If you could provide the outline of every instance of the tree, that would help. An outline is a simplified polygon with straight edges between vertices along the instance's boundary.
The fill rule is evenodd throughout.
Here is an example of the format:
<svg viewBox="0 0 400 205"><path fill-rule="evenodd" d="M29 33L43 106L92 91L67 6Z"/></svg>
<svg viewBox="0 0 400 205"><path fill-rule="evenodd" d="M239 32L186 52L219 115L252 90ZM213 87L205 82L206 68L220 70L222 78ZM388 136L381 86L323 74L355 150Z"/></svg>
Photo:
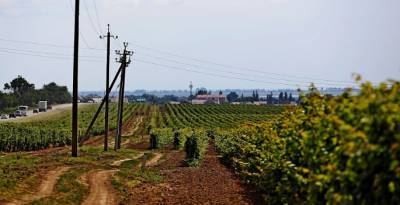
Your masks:
<svg viewBox="0 0 400 205"><path fill-rule="evenodd" d="M7 90L12 90L14 94L15 94L19 97L20 97L25 93L31 90L34 90L35 87L34 84L30 84L26 79L19 75L18 76L18 77L11 81L9 85L7 82L4 86L4 89Z"/></svg>
<svg viewBox="0 0 400 205"><path fill-rule="evenodd" d="M257 89L255 92L255 101L259 101L259 95Z"/></svg>
<svg viewBox="0 0 400 205"><path fill-rule="evenodd" d="M207 89L205 88L201 88L197 90L196 96L199 95L207 95L208 93Z"/></svg>
<svg viewBox="0 0 400 205"><path fill-rule="evenodd" d="M219 95L223 95L223 93L220 89L219 94Z"/></svg>
<svg viewBox="0 0 400 205"><path fill-rule="evenodd" d="M230 102L235 102L238 98L239 97L237 93L235 92L230 92L227 96L227 100Z"/></svg>
<svg viewBox="0 0 400 205"><path fill-rule="evenodd" d="M289 102L292 102L293 100L292 93L290 93L289 98Z"/></svg>
<svg viewBox="0 0 400 205"><path fill-rule="evenodd" d="M280 92L279 97L279 103L281 103L282 102L284 97L282 96L284 95L283 92Z"/></svg>

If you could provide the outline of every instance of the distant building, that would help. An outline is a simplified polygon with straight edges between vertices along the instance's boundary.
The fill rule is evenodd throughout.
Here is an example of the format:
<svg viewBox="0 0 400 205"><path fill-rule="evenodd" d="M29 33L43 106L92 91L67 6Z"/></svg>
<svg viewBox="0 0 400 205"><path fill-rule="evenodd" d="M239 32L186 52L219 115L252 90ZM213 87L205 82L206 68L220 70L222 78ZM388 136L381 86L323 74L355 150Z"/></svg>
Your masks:
<svg viewBox="0 0 400 205"><path fill-rule="evenodd" d="M169 104L175 104L176 105L181 104L181 102L175 101L170 101Z"/></svg>
<svg viewBox="0 0 400 205"><path fill-rule="evenodd" d="M255 105L267 105L267 102L265 101L256 101L252 103Z"/></svg>
<svg viewBox="0 0 400 205"><path fill-rule="evenodd" d="M109 99L111 100L110 101L113 103L117 103L118 101L118 97L113 97ZM125 102L123 103L128 103L129 102L127 97L125 97L123 101Z"/></svg>
<svg viewBox="0 0 400 205"><path fill-rule="evenodd" d="M208 94L210 95L197 95L195 99L192 100L192 104L221 104L227 102L227 100L226 95L212 94Z"/></svg>
<svg viewBox="0 0 400 205"><path fill-rule="evenodd" d="M92 98L93 103L101 103L103 99L101 98Z"/></svg>

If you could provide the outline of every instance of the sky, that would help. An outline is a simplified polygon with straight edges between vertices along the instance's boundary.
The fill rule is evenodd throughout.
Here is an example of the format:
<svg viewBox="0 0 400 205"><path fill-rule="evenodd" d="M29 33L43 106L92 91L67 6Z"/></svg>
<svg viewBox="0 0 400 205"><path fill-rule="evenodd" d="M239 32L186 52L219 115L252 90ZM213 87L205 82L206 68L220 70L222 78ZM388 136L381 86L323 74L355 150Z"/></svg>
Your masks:
<svg viewBox="0 0 400 205"><path fill-rule="evenodd" d="M111 75L114 75L119 65L115 60L114 50L121 49L121 42L129 42L128 50L134 51L132 62L127 70L126 83L126 90L146 89L157 90L188 89L189 83L193 82L194 87L205 87L211 89L238 88L249 89L305 88L313 81L318 87L344 87L355 86L353 73L361 74L364 80L379 82L400 77L400 1L396 0L81 0L80 21L81 19L79 78L79 91L105 90L105 40L100 39L98 35L105 34L107 23L111 24L111 33L119 36L118 40L112 40ZM72 88L72 66L74 21L73 0L0 0L0 86L19 75L40 87L46 83L52 82Z"/></svg>

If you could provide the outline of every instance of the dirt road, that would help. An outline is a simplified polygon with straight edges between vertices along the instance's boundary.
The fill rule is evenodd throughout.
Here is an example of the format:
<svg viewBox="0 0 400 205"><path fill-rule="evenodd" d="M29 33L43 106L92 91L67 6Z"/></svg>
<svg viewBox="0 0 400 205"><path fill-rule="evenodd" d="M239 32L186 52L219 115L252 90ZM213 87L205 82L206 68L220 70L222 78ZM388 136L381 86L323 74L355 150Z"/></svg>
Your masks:
<svg viewBox="0 0 400 205"><path fill-rule="evenodd" d="M90 189L90 193L89 195L83 203L83 205L113 205L117 204L117 199L116 199L114 191L112 187L110 179L112 175L117 171L115 170L103 170L101 171L95 172L91 174L88 176Z"/></svg>
<svg viewBox="0 0 400 205"><path fill-rule="evenodd" d="M40 186L38 191L35 193L28 194L23 196L19 199L7 204L8 205L20 205L27 204L36 200L38 200L45 197L50 196L53 191L56 184L60 176L68 170L71 169L68 167L60 167L56 169L48 172L45 179L42 182Z"/></svg>

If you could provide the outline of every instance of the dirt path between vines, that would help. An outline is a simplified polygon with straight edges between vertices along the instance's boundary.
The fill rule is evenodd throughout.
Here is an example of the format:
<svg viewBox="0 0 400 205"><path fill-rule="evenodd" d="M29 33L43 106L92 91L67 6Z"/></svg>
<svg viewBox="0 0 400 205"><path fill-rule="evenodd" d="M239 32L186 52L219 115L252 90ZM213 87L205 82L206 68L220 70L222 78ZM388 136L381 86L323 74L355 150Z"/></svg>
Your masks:
<svg viewBox="0 0 400 205"><path fill-rule="evenodd" d="M149 167L157 165L159 161L164 155L160 153L154 153L154 155L150 160L146 161L146 166Z"/></svg>
<svg viewBox="0 0 400 205"><path fill-rule="evenodd" d="M20 205L29 203L51 195L58 180L61 175L70 169L70 167L60 167L58 168L50 171L46 174L46 178L42 182L40 186L38 191L36 193L32 193L24 196L19 199L7 204L8 205Z"/></svg>
<svg viewBox="0 0 400 205"><path fill-rule="evenodd" d="M83 203L83 205L114 205L118 204L114 189L112 187L110 179L111 177L117 170L104 170L100 171L89 174L88 178L89 180L88 184L90 185L90 193L89 195Z"/></svg>
<svg viewBox="0 0 400 205"><path fill-rule="evenodd" d="M220 163L219 158L213 145L210 145L201 166L197 168L188 167L184 164L185 154L183 151L172 151L166 154L166 159L158 165L150 169L158 170L164 178L163 182L158 184L150 183L146 183L130 189L129 191L131 198L123 204L216 204L262 204L262 196L250 187L243 185L237 177L231 170Z"/></svg>

